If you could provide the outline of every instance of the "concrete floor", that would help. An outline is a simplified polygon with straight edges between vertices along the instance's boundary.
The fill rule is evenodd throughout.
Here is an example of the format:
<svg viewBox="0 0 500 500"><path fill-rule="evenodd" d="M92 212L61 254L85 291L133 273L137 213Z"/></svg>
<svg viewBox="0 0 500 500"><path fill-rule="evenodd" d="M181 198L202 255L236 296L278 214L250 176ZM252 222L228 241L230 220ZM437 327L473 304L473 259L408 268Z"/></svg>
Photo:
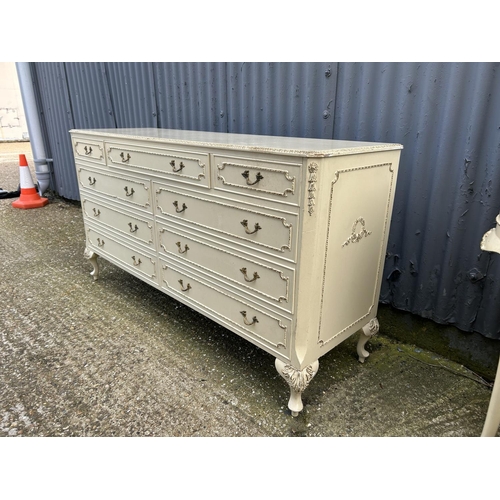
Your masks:
<svg viewBox="0 0 500 500"><path fill-rule="evenodd" d="M356 337L348 340L320 359L320 370L304 394L304 411L294 419L287 409L288 387L275 370L273 357L104 260L99 281L92 280L90 263L83 256L85 239L80 204L50 196L50 204L41 209L23 210L11 208L12 200L0 200L0 436L306 436L310 437L365 436L480 436L492 389L467 369L432 352L385 337L383 323L380 334L367 344L372 356L362 365L356 359ZM14 191L19 183L18 154L24 152L33 166L29 143L0 144L0 188Z"/></svg>

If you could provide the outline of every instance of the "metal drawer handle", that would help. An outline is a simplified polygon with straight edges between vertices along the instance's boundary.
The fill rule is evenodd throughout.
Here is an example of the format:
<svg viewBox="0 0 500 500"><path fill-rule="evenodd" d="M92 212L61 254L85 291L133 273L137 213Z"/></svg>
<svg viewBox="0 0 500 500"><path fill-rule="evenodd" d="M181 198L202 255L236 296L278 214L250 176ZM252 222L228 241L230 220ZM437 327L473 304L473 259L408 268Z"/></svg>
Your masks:
<svg viewBox="0 0 500 500"><path fill-rule="evenodd" d="M247 269L245 268L241 268L240 271L244 276L245 281L250 282L256 281L256 280L260 278L260 277L257 272L254 272L253 277L252 279L249 279L247 275Z"/></svg>
<svg viewBox="0 0 500 500"><path fill-rule="evenodd" d="M248 321L246 315L247 315L246 311L241 311L240 313L242 314L244 319L243 320L246 325L252 325L256 323L258 323L257 317L255 316L253 317L251 322Z"/></svg>
<svg viewBox="0 0 500 500"><path fill-rule="evenodd" d="M137 266L141 264L141 262L140 257L136 262L136 260L135 256L132 256L133 264L135 266Z"/></svg>
<svg viewBox="0 0 500 500"><path fill-rule="evenodd" d="M185 211L188 208L184 202L182 205L182 209L179 209L177 200L176 202L175 200L173 203L174 207L175 205L176 211L177 213L181 213Z"/></svg>
<svg viewBox="0 0 500 500"><path fill-rule="evenodd" d="M248 220L244 220L240 222L245 229L245 232L248 234L253 234L257 232L258 230L262 229L260 225L257 223L255 223L253 231L249 231L248 226Z"/></svg>
<svg viewBox="0 0 500 500"><path fill-rule="evenodd" d="M173 172L180 172L185 166L181 160L179 167L179 168L176 169L175 166L175 160L172 160L170 163L173 169Z"/></svg>
<svg viewBox="0 0 500 500"><path fill-rule="evenodd" d="M134 233L135 232L139 229L138 228L137 223L133 229L132 222L129 222L130 232Z"/></svg>
<svg viewBox="0 0 500 500"><path fill-rule="evenodd" d="M256 179L254 182L250 182L249 178L250 174L249 175L249 170L247 170L243 172L242 175L246 180L247 185L254 185L264 178L261 174L259 171L256 175Z"/></svg>
<svg viewBox="0 0 500 500"><path fill-rule="evenodd" d="M94 216L97 217L100 215L100 210L98 209L97 211L96 208L93 208Z"/></svg>
<svg viewBox="0 0 500 500"><path fill-rule="evenodd" d="M178 247L178 253L182 254L186 253L189 249L188 245L186 244L183 251L181 248L181 244L180 242L176 242L176 244Z"/></svg>
<svg viewBox="0 0 500 500"><path fill-rule="evenodd" d="M84 147L85 155L90 155L92 152L92 147L87 148L87 146Z"/></svg>
<svg viewBox="0 0 500 500"><path fill-rule="evenodd" d="M128 188L129 187L125 186L124 191L126 192L126 196L132 196L134 193L135 192L133 188L132 187L129 193Z"/></svg>
<svg viewBox="0 0 500 500"><path fill-rule="evenodd" d="M91 186L95 184L96 183L96 179L91 177L88 178L89 182L89 186L90 184Z"/></svg>
<svg viewBox="0 0 500 500"><path fill-rule="evenodd" d="M121 159L122 157L122 162L126 163L127 162L131 159L131 157L129 153L127 153L127 157L125 159L125 155L123 151L120 155Z"/></svg>
<svg viewBox="0 0 500 500"><path fill-rule="evenodd" d="M186 287L184 288L183 280L181 279L179 279L178 282L179 282L181 286L181 290L184 292L185 292L191 289L191 285L188 283Z"/></svg>
<svg viewBox="0 0 500 500"><path fill-rule="evenodd" d="M101 238L97 238L98 245L99 247L103 247L105 243L104 240L99 239Z"/></svg>

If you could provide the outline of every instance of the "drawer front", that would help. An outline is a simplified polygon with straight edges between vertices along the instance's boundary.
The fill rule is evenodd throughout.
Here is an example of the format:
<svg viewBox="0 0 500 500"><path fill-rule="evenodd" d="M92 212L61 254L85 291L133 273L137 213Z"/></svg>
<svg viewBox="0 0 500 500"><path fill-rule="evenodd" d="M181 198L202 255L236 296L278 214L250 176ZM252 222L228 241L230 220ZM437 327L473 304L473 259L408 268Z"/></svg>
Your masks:
<svg viewBox="0 0 500 500"><path fill-rule="evenodd" d="M161 272L161 285L169 294L180 297L189 303L193 303L205 310L209 311L239 332L245 334L246 337L254 339L280 353L287 355L290 349L291 320L264 312L232 296L228 293L198 279L174 267L167 261L160 260Z"/></svg>
<svg viewBox="0 0 500 500"><path fill-rule="evenodd" d="M290 312L293 306L293 295L294 271L276 266L271 266L241 257L229 251L198 240L192 237L187 237L165 226L160 226L158 236L160 254L197 265L204 269L210 277L225 281L229 280L232 284L249 293L271 301L276 305Z"/></svg>
<svg viewBox="0 0 500 500"><path fill-rule="evenodd" d="M295 163L275 162L242 158L221 156L215 155L214 160L215 172L214 189L235 192L247 195L295 205L299 205L298 184L300 180L300 164Z"/></svg>
<svg viewBox="0 0 500 500"><path fill-rule="evenodd" d="M131 215L119 210L109 208L99 203L84 197L82 200L82 207L85 217L91 222L105 225L119 231L124 235L150 247L154 251L154 235L153 222L137 214Z"/></svg>
<svg viewBox="0 0 500 500"><path fill-rule="evenodd" d="M125 202L136 208L141 208L152 212L150 182L137 179L133 180L131 179L95 171L79 165L77 169L79 182L82 188L108 196Z"/></svg>
<svg viewBox="0 0 500 500"><path fill-rule="evenodd" d="M88 246L91 248L99 255L107 256L111 261L141 277L156 284L158 283L157 261L156 257L152 257L145 253L132 249L126 245L113 239L104 231L87 227L87 238Z"/></svg>
<svg viewBox="0 0 500 500"><path fill-rule="evenodd" d="M80 159L93 161L105 165L104 146L103 141L97 141L77 138L73 138L73 145L74 155L76 160Z"/></svg>
<svg viewBox="0 0 500 500"><path fill-rule="evenodd" d="M177 180L192 183L203 186L208 187L209 181L209 175L207 174L209 162L208 154L190 152L164 149L144 148L107 143L106 148L109 166L114 166L124 168L132 167L157 172Z"/></svg>
<svg viewBox="0 0 500 500"><path fill-rule="evenodd" d="M286 258L295 259L295 231L297 216L292 214L274 215L242 208L221 202L203 199L193 195L184 194L155 184L155 203L159 213L165 216L192 223L205 228L215 230L222 234L240 239L283 254Z"/></svg>

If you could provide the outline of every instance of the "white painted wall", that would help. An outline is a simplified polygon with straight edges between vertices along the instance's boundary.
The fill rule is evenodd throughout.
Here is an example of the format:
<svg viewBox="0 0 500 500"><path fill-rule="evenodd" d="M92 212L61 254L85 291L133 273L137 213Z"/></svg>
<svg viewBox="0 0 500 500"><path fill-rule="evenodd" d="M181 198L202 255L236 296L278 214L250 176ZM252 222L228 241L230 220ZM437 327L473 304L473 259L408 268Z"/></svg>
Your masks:
<svg viewBox="0 0 500 500"><path fill-rule="evenodd" d="M15 62L0 62L0 141L17 141L29 139L27 124L25 117Z"/></svg>

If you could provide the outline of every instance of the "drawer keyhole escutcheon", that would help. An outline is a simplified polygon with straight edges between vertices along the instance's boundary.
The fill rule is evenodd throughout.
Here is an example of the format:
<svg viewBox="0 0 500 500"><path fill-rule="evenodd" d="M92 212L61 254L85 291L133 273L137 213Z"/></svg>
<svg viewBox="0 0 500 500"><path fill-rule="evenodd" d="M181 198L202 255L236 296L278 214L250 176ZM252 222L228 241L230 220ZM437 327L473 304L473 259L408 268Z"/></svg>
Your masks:
<svg viewBox="0 0 500 500"><path fill-rule="evenodd" d="M131 158L130 154L128 153L127 152L127 156L126 158L124 153L123 151L120 155L121 158L123 163L127 163Z"/></svg>
<svg viewBox="0 0 500 500"><path fill-rule="evenodd" d="M181 286L181 290L184 292L185 292L191 289L191 285L188 283L186 287L184 288L183 280L181 279L178 280L178 281Z"/></svg>
<svg viewBox="0 0 500 500"><path fill-rule="evenodd" d="M99 239L101 238L97 238L98 245L99 247L103 247L105 243L104 240Z"/></svg>
<svg viewBox="0 0 500 500"><path fill-rule="evenodd" d="M243 172L242 175L246 180L247 185L254 185L264 178L264 177L259 171L256 175L256 180L252 182L251 183L249 178L250 176L249 170L247 170Z"/></svg>
<svg viewBox="0 0 500 500"><path fill-rule="evenodd" d="M100 215L100 211L98 208L96 211L96 208L93 208L93 212L95 217L97 217Z"/></svg>
<svg viewBox="0 0 500 500"><path fill-rule="evenodd" d="M131 188L130 193L127 186L125 186L124 190L126 194L126 196L132 196L134 193L135 192L133 188Z"/></svg>
<svg viewBox="0 0 500 500"><path fill-rule="evenodd" d="M253 274L253 278L251 279L248 278L247 273L247 269L245 268L241 268L240 271L244 276L245 281L249 282L253 282L260 278L260 277L257 272L254 272Z"/></svg>
<svg viewBox="0 0 500 500"><path fill-rule="evenodd" d="M91 177L88 178L89 181L89 185L93 186L96 182L96 179Z"/></svg>
<svg viewBox="0 0 500 500"><path fill-rule="evenodd" d="M254 324L257 323L258 323L257 317L255 315L250 323L247 319L247 315L246 311L241 311L240 313L242 314L244 323L249 326Z"/></svg>
<svg viewBox="0 0 500 500"><path fill-rule="evenodd" d="M92 152L92 147L89 147L89 148L86 146L84 147L85 155L90 155Z"/></svg>
<svg viewBox="0 0 500 500"><path fill-rule="evenodd" d="M248 234L253 234L262 229L260 225L257 223L255 223L253 232L248 229L248 220L244 220L240 222L245 229L245 232Z"/></svg>
<svg viewBox="0 0 500 500"><path fill-rule="evenodd" d="M139 266L141 263L140 257L136 262L136 257L134 256L132 256L133 264L135 266Z"/></svg>
<svg viewBox="0 0 500 500"><path fill-rule="evenodd" d="M132 222L129 222L130 232L134 233L135 232L139 229L138 228L137 223L134 228L132 225Z"/></svg>
<svg viewBox="0 0 500 500"><path fill-rule="evenodd" d="M186 166L182 163L184 162L180 162L179 168L175 168L175 160L172 160L170 163L173 169L173 172L179 172Z"/></svg>
<svg viewBox="0 0 500 500"><path fill-rule="evenodd" d="M176 242L176 244L178 248L178 253L182 254L186 253L189 249L188 245L187 244L184 246L184 250L181 249L181 244L180 242Z"/></svg>
<svg viewBox="0 0 500 500"><path fill-rule="evenodd" d="M176 210L177 213L181 213L185 211L188 208L184 202L182 205L182 209L179 209L178 202L176 201L174 201L173 204L175 206Z"/></svg>

